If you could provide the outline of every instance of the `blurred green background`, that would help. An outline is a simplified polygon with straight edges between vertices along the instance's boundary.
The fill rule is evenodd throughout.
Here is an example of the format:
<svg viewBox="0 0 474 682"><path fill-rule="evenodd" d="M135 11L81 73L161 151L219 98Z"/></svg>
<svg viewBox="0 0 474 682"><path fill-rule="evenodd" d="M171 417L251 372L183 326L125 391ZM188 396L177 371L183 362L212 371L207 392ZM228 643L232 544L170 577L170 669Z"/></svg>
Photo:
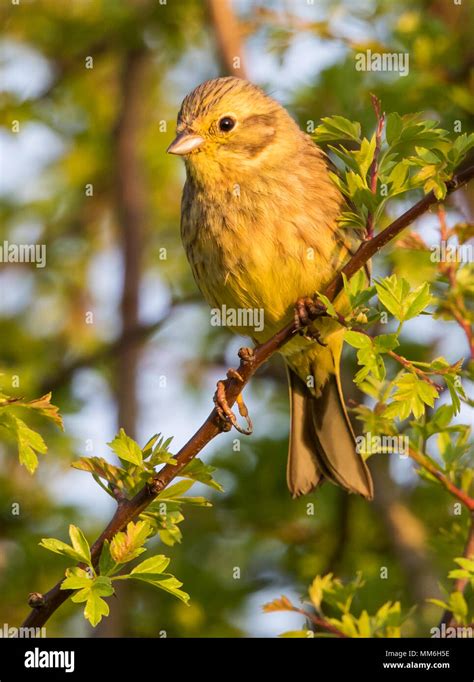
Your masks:
<svg viewBox="0 0 474 682"><path fill-rule="evenodd" d="M47 244L47 267L2 263L0 273L1 380L4 391L32 398L51 390L65 418L65 434L39 420L37 424L50 448L34 478L18 465L13 446L0 444L0 561L1 621L17 626L27 613L27 593L47 590L59 579L62 560L38 547L40 537L67 538L67 524L78 524L92 541L113 512L110 500L85 473L70 469L71 460L84 454L107 456L107 444L121 426L142 444L156 431L174 437L172 451L182 445L210 412L215 383L235 361L236 351L243 341L209 324L209 313L193 281L179 238L180 193L185 172L180 161L165 154L182 97L203 80L230 72L235 55L242 61L233 73L251 78L283 103L304 127L326 115L341 114L374 129L369 93L377 94L387 112L426 111L451 131L456 121L470 133L474 115L474 28L471 4L423 0L329 2L301 0L208 0L21 0L17 3L3 0L0 15L4 29L0 44L1 241ZM405 609L418 602L404 633L426 637L440 610L423 602L436 595L464 541L466 518L454 516L452 500L440 489L419 482L409 461L389 462L385 455L372 458L378 497L372 505L328 485L309 498L291 501L285 484L288 408L283 364L275 357L251 383L245 394L256 427L253 437L236 442L236 431L219 437L202 455L213 465L226 493L211 493L213 508L189 508L185 513L182 542L162 550L172 557L171 569L191 595L190 608L150 586L128 585L111 602L111 615L94 631L96 636L270 636L301 625L300 615L262 614L261 605L283 592L296 600L317 573L332 571L347 579L362 570L366 583L360 598L370 612L385 601L400 599ZM465 340L455 325L426 321L408 330L401 352L420 359L442 351L450 360L466 354ZM354 54L364 50L409 52L410 75L355 71ZM47 635L91 636L78 606L66 603L47 624ZM453 202L448 215L464 215L473 204L472 190ZM377 272L404 267L389 254L376 262ZM420 221L426 236L433 233L433 218ZM348 395L353 366L347 357ZM21 506L18 517L10 513L14 502Z"/></svg>

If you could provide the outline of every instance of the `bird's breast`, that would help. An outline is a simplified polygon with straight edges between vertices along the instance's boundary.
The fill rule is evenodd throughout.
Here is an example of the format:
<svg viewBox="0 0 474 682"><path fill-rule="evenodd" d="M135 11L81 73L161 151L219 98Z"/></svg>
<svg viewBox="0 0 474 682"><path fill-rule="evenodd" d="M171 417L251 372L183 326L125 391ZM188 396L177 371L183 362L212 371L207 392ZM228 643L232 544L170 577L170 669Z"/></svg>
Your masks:
<svg viewBox="0 0 474 682"><path fill-rule="evenodd" d="M301 296L313 294L330 280L339 248L335 239L334 221L324 208L322 195L318 206L318 197L305 195L303 186L298 196L295 186L273 188L268 181L260 192L248 187L230 186L222 191L220 196L210 195L187 182L183 196L182 213L182 239L196 281L203 295L211 307L239 311L255 310L255 316L264 315L264 326L257 331L239 323L244 319L255 319L236 314L233 330L261 341L269 337L291 317L295 301Z"/></svg>

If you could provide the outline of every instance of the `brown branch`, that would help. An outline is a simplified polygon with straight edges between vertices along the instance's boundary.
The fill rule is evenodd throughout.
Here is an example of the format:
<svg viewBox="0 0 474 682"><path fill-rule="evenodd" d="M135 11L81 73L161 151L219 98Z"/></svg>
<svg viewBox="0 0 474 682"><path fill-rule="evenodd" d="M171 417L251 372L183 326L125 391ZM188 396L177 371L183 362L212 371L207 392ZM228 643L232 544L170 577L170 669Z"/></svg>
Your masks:
<svg viewBox="0 0 474 682"><path fill-rule="evenodd" d="M138 153L139 145L138 137L143 110L143 94L148 61L147 50L143 47L127 50L124 56L119 82L120 86L121 105L114 132L115 165L116 169L114 187L119 239L124 271L120 306L122 331L126 336L139 325L139 301L142 263L144 251L145 209L146 203L141 160ZM132 438L135 438L136 418L138 403L136 381L140 350L136 343L132 342L121 347L117 354L117 362L114 382L118 408L118 422Z"/></svg>
<svg viewBox="0 0 474 682"><path fill-rule="evenodd" d="M308 611L300 607L296 607L286 596L282 595L281 598L272 601L264 605L261 609L266 613L273 613L279 611L289 611L301 614L317 628L319 628L329 633L341 638L348 638L348 636L327 620L323 614L319 614L314 612Z"/></svg>
<svg viewBox="0 0 474 682"><path fill-rule="evenodd" d="M418 452L411 448L410 447L409 452L410 458L417 462L422 468L426 470L442 484L450 494L457 498L470 512L474 512L474 499L462 490L452 483L450 479L432 463L426 455Z"/></svg>
<svg viewBox="0 0 474 682"><path fill-rule="evenodd" d="M469 346L470 358L474 361L474 336L472 327L469 322L462 314L459 310L454 307L450 307L450 310L454 318L463 331L466 337Z"/></svg>
<svg viewBox="0 0 474 682"><path fill-rule="evenodd" d="M406 369L411 371L418 375L422 380L431 385L440 393L444 388L429 378L428 373L419 368L411 361L389 349L386 353ZM365 330L361 328L352 326L345 320L344 316L336 312L337 316L337 321L345 328L367 336L373 343L373 337ZM438 371L432 371L431 374L446 374L453 371L453 365ZM317 303L322 315L325 315L325 305Z"/></svg>
<svg viewBox="0 0 474 682"><path fill-rule="evenodd" d="M97 564L105 539L110 540L132 520L138 516L156 497L211 440L226 429L226 425L219 418L214 408L202 425L176 455L174 465L168 464L161 469L149 484L145 485L132 500L126 501L120 505L106 528L90 549L93 559ZM231 407L257 369L263 364L298 332L298 325L293 320L271 338L253 350L243 349L239 350L240 364L237 371L242 380L235 377L225 380L227 403ZM438 201L432 192L421 200L370 241L366 240L342 270L347 277L351 277L371 259L384 246L396 237L406 227ZM60 590L62 579L45 596L39 607L32 610L24 622L25 627L42 626L64 601L70 596L71 592L66 590ZM448 184L448 192L451 193L465 184L474 176L474 166L455 176ZM336 297L342 286L342 277L339 273L324 292L331 301ZM449 485L456 491L456 496L465 495L448 481ZM474 509L474 500L470 500L472 507ZM433 467L436 476L439 472Z"/></svg>
<svg viewBox="0 0 474 682"><path fill-rule="evenodd" d="M404 357L398 354L393 351L388 351L388 355L397 362L407 369L414 372L416 374L424 381L434 387L439 392L441 391L442 387L431 379L427 375L423 370L417 367L410 361Z"/></svg>
<svg viewBox="0 0 474 682"><path fill-rule="evenodd" d="M242 78L247 78L243 54L240 26L237 20L229 0L207 0L207 6L213 27L219 53L222 70L227 74Z"/></svg>
<svg viewBox="0 0 474 682"><path fill-rule="evenodd" d="M423 214L432 206L440 202L431 191L371 240L363 242L357 251L325 291L325 295L332 301L343 287L342 273L350 278L386 245L401 233L406 227ZM469 182L474 176L474 165L456 173L451 180L447 182L447 197L451 194Z"/></svg>
<svg viewBox="0 0 474 682"><path fill-rule="evenodd" d="M315 626L323 630L340 638L348 638L348 636L330 623L325 619L310 612L300 608L292 606L291 611L304 615Z"/></svg>

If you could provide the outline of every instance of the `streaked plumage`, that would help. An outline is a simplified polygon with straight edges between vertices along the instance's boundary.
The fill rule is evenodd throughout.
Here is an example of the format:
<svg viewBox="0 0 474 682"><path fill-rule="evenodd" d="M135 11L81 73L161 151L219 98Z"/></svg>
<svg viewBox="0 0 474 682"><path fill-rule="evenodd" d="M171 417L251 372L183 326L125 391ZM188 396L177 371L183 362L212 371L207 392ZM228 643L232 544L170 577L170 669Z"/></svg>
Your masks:
<svg viewBox="0 0 474 682"><path fill-rule="evenodd" d="M220 78L203 83L185 98L178 116L177 140L169 151L184 154L187 176L182 202L182 239L197 284L211 307L263 308L265 312L265 330L251 335L259 342L267 339L293 317L296 299L322 290L355 247L355 240L338 228L337 219L343 203L341 195L330 179L325 156L279 104L249 82L234 78ZM289 370L292 415L288 469L288 484L293 495L307 493L325 477L354 492L372 497L372 483L366 466L355 450L353 435L342 401L339 383L339 363L344 333L336 322L326 319L315 323L328 347L323 347L302 337L297 337L281 349ZM231 131L220 131L223 118L236 122ZM248 335L248 328L235 328L236 332Z"/></svg>

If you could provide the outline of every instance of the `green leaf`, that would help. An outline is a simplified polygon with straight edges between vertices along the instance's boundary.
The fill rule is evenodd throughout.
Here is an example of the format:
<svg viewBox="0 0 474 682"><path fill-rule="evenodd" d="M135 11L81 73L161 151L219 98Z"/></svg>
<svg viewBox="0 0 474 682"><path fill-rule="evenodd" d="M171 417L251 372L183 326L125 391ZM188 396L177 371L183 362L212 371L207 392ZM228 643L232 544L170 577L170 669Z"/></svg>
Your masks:
<svg viewBox="0 0 474 682"><path fill-rule="evenodd" d="M181 543L182 537L183 537L180 528L176 524L168 522L166 528L158 529L158 534L160 539L164 544L168 546L172 546L177 543Z"/></svg>
<svg viewBox="0 0 474 682"><path fill-rule="evenodd" d="M156 555L142 562L133 569L129 574L115 577L115 579L136 579L168 592L182 601L187 604L190 598L187 593L179 589L183 585L175 576L163 572L169 565L170 559L163 555Z"/></svg>
<svg viewBox="0 0 474 682"><path fill-rule="evenodd" d="M182 480L178 482L169 486L160 492L156 498L158 500L161 502L165 500L172 500L177 498L181 498L196 482L195 480Z"/></svg>
<svg viewBox="0 0 474 682"><path fill-rule="evenodd" d="M329 316L334 318L337 319L337 314L336 310L334 306L327 296L319 292L316 292L318 298L323 304L326 308L326 311Z"/></svg>
<svg viewBox="0 0 474 682"><path fill-rule="evenodd" d="M439 202L446 197L447 191L447 187L445 182L441 181L438 176L428 179L424 184L423 188L426 195L427 194L432 191Z"/></svg>
<svg viewBox="0 0 474 682"><path fill-rule="evenodd" d="M96 590L92 589L86 603L84 614L85 618L90 622L93 627L96 627L101 621L103 616L108 617L110 609L107 603Z"/></svg>
<svg viewBox="0 0 474 682"><path fill-rule="evenodd" d="M401 321L403 318L404 303L410 289L408 282L402 278L398 278L395 274L375 283L376 290L380 301L389 312Z"/></svg>
<svg viewBox="0 0 474 682"><path fill-rule="evenodd" d="M392 408L393 403L388 406L384 412L384 417L388 418L397 416L402 421L407 418L412 413L418 420L425 412L425 405L433 406L438 394L436 388L430 384L420 379L414 373L408 372L402 374L395 380L394 384L397 388L393 396L394 403L399 403L399 407Z"/></svg>
<svg viewBox="0 0 474 682"><path fill-rule="evenodd" d="M399 162L391 171L389 175L385 179L390 186L389 196L392 197L407 191L410 189L409 178L408 178L410 166L408 162Z"/></svg>
<svg viewBox="0 0 474 682"><path fill-rule="evenodd" d="M333 574L331 573L322 576L316 576L308 590L309 596L317 612L320 611L321 605L326 593L330 592L334 590L334 581Z"/></svg>
<svg viewBox="0 0 474 682"><path fill-rule="evenodd" d="M464 569L472 574L473 579L474 577L474 558L460 557L454 559L455 562Z"/></svg>
<svg viewBox="0 0 474 682"><path fill-rule="evenodd" d="M215 470L215 468L209 465L203 463L200 459L196 457L180 472L180 476L193 479L194 481L198 481L220 492L223 492L223 488L212 476L212 474Z"/></svg>
<svg viewBox="0 0 474 682"><path fill-rule="evenodd" d="M169 558L163 555L156 555L145 560L139 564L132 570L130 574L149 574L151 575L162 574L164 570L169 566L170 560Z"/></svg>
<svg viewBox="0 0 474 682"><path fill-rule="evenodd" d="M353 153L358 165L359 174L365 179L373 161L376 144L375 134L371 137L370 141L365 138L363 139L359 150Z"/></svg>
<svg viewBox="0 0 474 682"><path fill-rule="evenodd" d="M67 569L66 570L66 577L61 584L61 590L71 589L72 590L85 589L83 588L89 589L91 584L92 580L91 576L85 570L78 567L72 567Z"/></svg>
<svg viewBox="0 0 474 682"><path fill-rule="evenodd" d="M322 123L317 127L314 133L314 138L319 142L332 142L344 140L349 140L360 143L361 129L360 123L356 122L352 122L342 116L336 115L331 117L325 117L321 119Z"/></svg>
<svg viewBox="0 0 474 682"><path fill-rule="evenodd" d="M366 304L375 294L375 287L367 285L367 275L364 269L362 267L349 281L343 272L342 276L344 284L344 289L353 309L355 309Z"/></svg>
<svg viewBox="0 0 474 682"><path fill-rule="evenodd" d="M450 609L449 604L440 600L432 598L428 599L427 598L427 602L435 605L445 610L449 610Z"/></svg>
<svg viewBox="0 0 474 682"><path fill-rule="evenodd" d="M348 330L345 334L345 339L351 345L358 348L357 356L358 364L362 366L362 369L358 371L354 378L354 382L359 386L371 374L382 382L385 378L386 373L384 361L380 354L381 349L377 348L372 338L368 335ZM382 339L381 346L389 344L388 339L384 342Z"/></svg>
<svg viewBox="0 0 474 682"><path fill-rule="evenodd" d="M158 465L163 463L167 464L176 465L177 464L176 460L172 454L168 450L170 444L172 440L172 436L165 440L161 436L159 440L155 446L152 455L150 459L150 465L154 467Z"/></svg>
<svg viewBox="0 0 474 682"><path fill-rule="evenodd" d="M79 562L83 561L82 555L77 552L69 545L59 540L52 538L43 538L38 545L53 552L64 556L68 556Z"/></svg>
<svg viewBox="0 0 474 682"><path fill-rule="evenodd" d="M374 348L377 353L384 353L394 349L399 346L397 335L392 333L393 334L383 334L379 335L374 338Z"/></svg>
<svg viewBox="0 0 474 682"><path fill-rule="evenodd" d="M443 429L447 427L450 423L453 417L453 410L452 406L448 405L442 405L434 412L430 421L431 426L434 426L439 429ZM436 433L433 430L432 433Z"/></svg>
<svg viewBox="0 0 474 682"><path fill-rule="evenodd" d="M86 602L84 610L84 616L94 627L101 621L102 617L109 615L109 608L106 602L101 598L110 596L114 594L114 590L110 578L103 576L98 576L92 577L85 571L77 567L66 569L66 579L62 582L60 590L75 590L74 594L71 596L71 600L76 603Z"/></svg>
<svg viewBox="0 0 474 682"><path fill-rule="evenodd" d="M348 167L355 172L359 171L358 170L358 165L354 157L354 155L343 146L336 146L328 144L328 149L331 151L343 161L344 165Z"/></svg>
<svg viewBox="0 0 474 682"><path fill-rule="evenodd" d="M19 407L36 410L38 413L52 421L63 430L64 428L62 419L59 413L59 408L51 403L52 394L50 392L37 399L29 401L21 399L15 399L15 401L6 405L0 405L0 409L5 409L10 410L13 408Z"/></svg>
<svg viewBox="0 0 474 682"><path fill-rule="evenodd" d="M108 540L105 540L102 548L99 563L99 571L100 575L111 575L116 567L116 563L112 557L110 551L110 544Z"/></svg>
<svg viewBox="0 0 474 682"><path fill-rule="evenodd" d="M359 637L367 638L371 637L372 633L370 619L368 612L364 609L359 617L356 622L357 622L358 633Z"/></svg>
<svg viewBox="0 0 474 682"><path fill-rule="evenodd" d="M424 283L412 291L410 291L410 285L405 279L392 275L381 280L375 284L378 296L380 301L389 312L402 322L417 316L432 302L428 283Z"/></svg>
<svg viewBox="0 0 474 682"><path fill-rule="evenodd" d="M430 150L419 146L415 146L415 149L418 159L420 159L426 164L432 164L437 165L443 160L443 156L438 152L434 151L430 151Z"/></svg>
<svg viewBox="0 0 474 682"><path fill-rule="evenodd" d="M47 446L40 434L30 428L20 419L14 415L9 413L2 416L5 425L11 432L17 440L19 459L20 464L26 467L29 473L33 474L38 466L38 460L37 453L44 454L47 452Z"/></svg>
<svg viewBox="0 0 474 682"><path fill-rule="evenodd" d="M156 444L160 437L160 434L154 434L156 435L152 436L143 448L142 453L143 459L146 459L151 456L151 455Z"/></svg>
<svg viewBox="0 0 474 682"><path fill-rule="evenodd" d="M469 134L463 133L456 138L451 149L448 154L448 157L451 163L451 167L454 169L460 163L467 153L474 145L474 133Z"/></svg>
<svg viewBox="0 0 474 682"><path fill-rule="evenodd" d="M339 226L343 229L357 229L361 231L364 231L366 227L367 217L366 215L360 215L352 211L342 211L339 216L337 220ZM360 207L364 210L361 210L362 213L367 213L364 207Z"/></svg>
<svg viewBox="0 0 474 682"><path fill-rule="evenodd" d="M125 532L120 532L115 535L110 544L110 554L114 561L119 564L127 563L138 556L146 550L143 546L152 530L149 524L145 521L139 521L136 523L130 521Z"/></svg>
<svg viewBox="0 0 474 682"><path fill-rule="evenodd" d="M91 559L90 548L88 543L82 531L77 527L71 524L69 527L69 534L72 544L74 551L82 558L79 560L91 566Z"/></svg>
<svg viewBox="0 0 474 682"><path fill-rule="evenodd" d="M103 616L109 616L109 607L102 597L110 596L114 594L114 589L109 578L101 576L98 576L93 582L91 586L84 611L84 615L94 628L99 623Z"/></svg>
<svg viewBox="0 0 474 682"><path fill-rule="evenodd" d="M454 591L456 592L451 593L449 601L450 608L453 613L458 620L463 623L465 619L468 614L468 608L464 594L458 591Z"/></svg>
<svg viewBox="0 0 474 682"><path fill-rule="evenodd" d="M398 113L394 112L389 114L386 119L386 126L385 130L386 134L386 138L389 145L391 145L398 140L403 129L403 122L401 117Z"/></svg>
<svg viewBox="0 0 474 682"><path fill-rule="evenodd" d="M461 402L458 394L458 390L455 377L444 375L444 380L448 389L452 403L452 407L454 415L458 414L460 410L461 406Z"/></svg>
<svg viewBox="0 0 474 682"><path fill-rule="evenodd" d="M97 457L83 457L74 461L70 464L73 468L95 474L109 482L118 485L125 472L122 468L112 465L103 458Z"/></svg>
<svg viewBox="0 0 474 682"><path fill-rule="evenodd" d="M433 300L430 293L430 285L426 282L414 290L408 295L405 301L403 317L404 320L409 320L419 315L427 306L431 304Z"/></svg>
<svg viewBox="0 0 474 682"><path fill-rule="evenodd" d="M143 457L141 449L137 443L133 439L126 435L125 430L121 429L119 433L108 445L122 461L125 461L141 467L143 466Z"/></svg>
<svg viewBox="0 0 474 682"><path fill-rule="evenodd" d="M400 122L394 114L387 117L387 130L388 128L387 140L391 146L390 153L396 160L403 160L416 152L416 147L421 147L425 149L436 149L440 150L448 144L448 135L447 131L436 127L436 121L428 120L422 120L420 114L412 114L401 117L401 130L400 127ZM424 162L420 159L421 164Z"/></svg>
<svg viewBox="0 0 474 682"><path fill-rule="evenodd" d="M368 348L372 349L372 339L368 335L358 332L349 330L345 332L344 340L348 343L355 348L361 349Z"/></svg>
<svg viewBox="0 0 474 682"><path fill-rule="evenodd" d="M183 584L176 578L168 574L164 574L158 579L153 579L145 574L130 574L130 577L143 581L167 592L168 592L182 601L186 604L188 604L190 597L187 593L179 589Z"/></svg>

